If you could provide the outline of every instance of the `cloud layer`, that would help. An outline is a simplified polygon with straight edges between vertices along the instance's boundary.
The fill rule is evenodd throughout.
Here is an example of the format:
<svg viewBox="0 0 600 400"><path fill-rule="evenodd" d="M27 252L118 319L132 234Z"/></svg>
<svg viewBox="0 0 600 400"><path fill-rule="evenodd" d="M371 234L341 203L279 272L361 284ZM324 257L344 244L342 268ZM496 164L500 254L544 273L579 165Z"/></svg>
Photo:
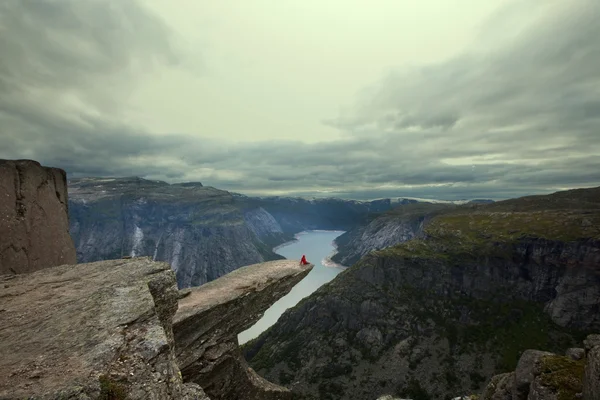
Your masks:
<svg viewBox="0 0 600 400"><path fill-rule="evenodd" d="M284 140L234 142L203 137L201 125L198 135L148 131L130 121L123 100L135 89L134 78L137 74L152 74L155 70L181 68L184 55L170 26L134 1L15 1L0 2L0 122L0 158L29 158L66 169L71 176L142 176L170 181L199 180L211 186L252 194L285 193L300 195L329 195L360 198L395 196L433 197L450 199L482 197L503 198L568 188L600 185L600 40L600 3L594 0L551 1L537 7L527 19L519 2L493 17L489 32L520 17L519 29L491 48L483 39L466 52L435 64L399 68L367 89L344 112L325 123L343 131L343 139L314 143Z"/></svg>

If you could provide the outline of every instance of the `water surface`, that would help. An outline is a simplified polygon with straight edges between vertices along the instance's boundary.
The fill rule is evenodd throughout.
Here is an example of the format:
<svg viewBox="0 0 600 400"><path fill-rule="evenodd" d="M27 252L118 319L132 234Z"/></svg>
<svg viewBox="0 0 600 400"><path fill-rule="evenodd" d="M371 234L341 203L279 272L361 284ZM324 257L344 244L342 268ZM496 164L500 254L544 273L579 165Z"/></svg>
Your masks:
<svg viewBox="0 0 600 400"><path fill-rule="evenodd" d="M334 239L344 233L343 231L307 231L296 235L296 241L285 244L277 248L275 252L289 259L300 259L302 255L306 255L307 260L315 265L311 272L286 295L273 304L265 313L263 317L252 327L238 335L239 343L242 344L256 337L275 323L285 310L296 305L301 300L315 291L324 284L330 281L345 268L337 266L328 259L335 250L333 243Z"/></svg>

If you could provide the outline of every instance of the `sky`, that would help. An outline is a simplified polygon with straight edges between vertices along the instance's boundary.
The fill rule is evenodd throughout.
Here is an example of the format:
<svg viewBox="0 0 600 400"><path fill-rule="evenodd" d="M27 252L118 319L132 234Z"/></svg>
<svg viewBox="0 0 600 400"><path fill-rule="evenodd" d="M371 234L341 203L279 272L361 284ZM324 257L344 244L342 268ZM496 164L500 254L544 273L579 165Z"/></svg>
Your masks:
<svg viewBox="0 0 600 400"><path fill-rule="evenodd" d="M600 2L596 0L317 0L255 0L247 1L177 0L126 0L0 0L0 159L35 159L45 165L64 168L70 177L97 176L138 176L170 182L199 181L203 184L250 195L281 195L354 198L409 197L448 199L490 198L500 199L581 187L600 186L600 23Z"/></svg>

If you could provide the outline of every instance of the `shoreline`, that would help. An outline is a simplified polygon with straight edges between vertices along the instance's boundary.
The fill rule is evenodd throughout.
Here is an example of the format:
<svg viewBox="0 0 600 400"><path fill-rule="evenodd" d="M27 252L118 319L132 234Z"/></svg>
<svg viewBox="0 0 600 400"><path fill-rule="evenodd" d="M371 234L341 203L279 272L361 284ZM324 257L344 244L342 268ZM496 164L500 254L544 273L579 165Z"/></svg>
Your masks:
<svg viewBox="0 0 600 400"><path fill-rule="evenodd" d="M338 268L347 269L348 267L341 264L339 264L335 262L331 259L334 255L338 253L338 252L337 246L334 239L331 244L334 249L332 253L324 258L321 262L321 264L327 267L333 268L337 267Z"/></svg>
<svg viewBox="0 0 600 400"><path fill-rule="evenodd" d="M320 230L316 229L314 230L307 230L299 232L294 235L294 239L283 243L272 248L272 253L280 254L276 251L286 246L290 245L299 241L299 236L313 232L341 232L340 236L346 231L338 230ZM321 260L321 264L325 267L332 268L341 268L345 269L349 267L334 262L330 259L338 252L337 247L335 240L331 242L333 249L332 253Z"/></svg>
<svg viewBox="0 0 600 400"><path fill-rule="evenodd" d="M278 245L272 248L272 252L276 252L281 248L288 245L298 242L298 237L305 234L313 232L340 232L344 233L346 231L336 230L305 230L294 234L294 239L291 240ZM337 246L333 245L335 251L337 251ZM334 252L331 256L333 256Z"/></svg>

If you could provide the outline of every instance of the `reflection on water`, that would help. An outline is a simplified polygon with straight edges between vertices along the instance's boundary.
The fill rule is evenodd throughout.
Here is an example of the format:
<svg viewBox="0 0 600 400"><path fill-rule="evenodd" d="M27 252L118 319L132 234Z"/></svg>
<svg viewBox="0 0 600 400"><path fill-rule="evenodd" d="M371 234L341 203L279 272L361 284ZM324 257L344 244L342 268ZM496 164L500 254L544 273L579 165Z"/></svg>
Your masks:
<svg viewBox="0 0 600 400"><path fill-rule="evenodd" d="M301 300L315 291L324 284L330 281L345 268L337 266L328 259L334 252L333 240L344 232L340 231L308 231L297 234L297 240L281 246L274 251L287 258L299 260L304 253L308 261L316 265L311 272L286 295L273 304L265 313L263 317L252 327L238 335L239 343L242 344L256 337L275 323L285 310L295 305Z"/></svg>

